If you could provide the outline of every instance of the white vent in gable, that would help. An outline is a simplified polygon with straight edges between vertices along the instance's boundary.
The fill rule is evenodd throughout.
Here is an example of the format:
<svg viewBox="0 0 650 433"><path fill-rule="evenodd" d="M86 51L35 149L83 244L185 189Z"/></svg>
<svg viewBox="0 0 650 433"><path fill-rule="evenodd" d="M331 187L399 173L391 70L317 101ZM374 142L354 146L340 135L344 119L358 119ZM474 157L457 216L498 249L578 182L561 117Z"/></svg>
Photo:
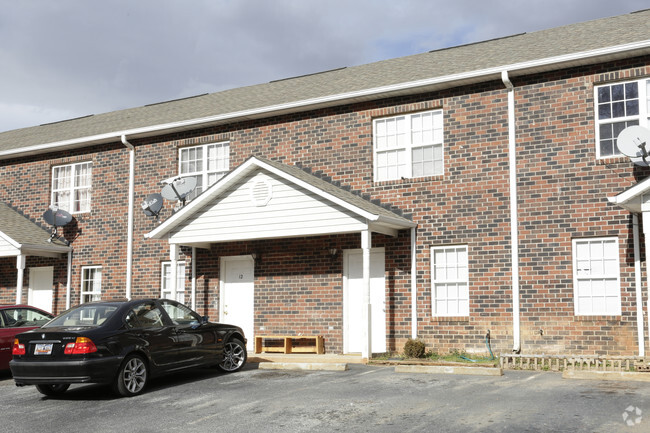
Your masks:
<svg viewBox="0 0 650 433"><path fill-rule="evenodd" d="M266 206L272 198L272 185L267 179L262 177L258 177L258 178L252 181L250 188L251 199L254 205L259 207Z"/></svg>

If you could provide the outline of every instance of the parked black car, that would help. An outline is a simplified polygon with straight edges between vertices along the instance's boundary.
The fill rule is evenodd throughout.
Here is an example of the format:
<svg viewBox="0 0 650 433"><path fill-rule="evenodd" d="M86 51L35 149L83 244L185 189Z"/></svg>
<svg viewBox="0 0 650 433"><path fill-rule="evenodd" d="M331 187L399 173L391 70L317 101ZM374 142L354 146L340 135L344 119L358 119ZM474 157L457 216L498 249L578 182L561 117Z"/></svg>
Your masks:
<svg viewBox="0 0 650 433"><path fill-rule="evenodd" d="M144 300L103 301L81 304L61 314L42 327L17 335L12 348L13 360L9 363L16 386L35 385L41 393L51 396L65 392L72 383L109 383L117 393L123 396L133 396L142 392L150 378L187 368L214 365L227 372L235 372L242 368L247 359L246 342L242 329L235 326L210 322L182 304L168 299L148 299Z"/></svg>

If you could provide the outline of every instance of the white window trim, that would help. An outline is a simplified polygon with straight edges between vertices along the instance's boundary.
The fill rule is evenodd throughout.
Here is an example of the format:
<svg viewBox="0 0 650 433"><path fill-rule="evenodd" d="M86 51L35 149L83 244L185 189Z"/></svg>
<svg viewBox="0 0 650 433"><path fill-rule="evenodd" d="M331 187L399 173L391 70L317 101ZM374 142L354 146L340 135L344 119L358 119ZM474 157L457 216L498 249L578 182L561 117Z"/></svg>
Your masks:
<svg viewBox="0 0 650 433"><path fill-rule="evenodd" d="M618 237L600 237L596 238L577 238L572 240L573 284L574 310L575 316L620 316L622 313L621 301L620 266L620 249ZM580 243L603 242L601 241L614 241L617 253L616 256L616 284L618 288L617 295L617 306L615 311L608 311L586 312L580 311L580 304L578 301L578 283L581 278L578 274L579 272L577 261L578 260L577 251L577 244ZM594 279L599 277L590 275L589 278L585 277L585 279ZM607 278L606 273L600 277ZM613 275L608 277L613 277Z"/></svg>
<svg viewBox="0 0 650 433"><path fill-rule="evenodd" d="M600 125L628 121L638 120L638 125L650 128L650 111L650 79L644 78L639 80L629 80L612 82L596 86L594 86L594 100L593 104L594 108L595 132L595 143L597 159L604 159L619 158L625 156L619 153L612 155L601 156L600 141ZM635 116L619 117L602 121L599 119L598 106L598 90L603 87L608 87L619 84L633 83L631 82L638 82L639 110L639 114Z"/></svg>
<svg viewBox="0 0 650 433"><path fill-rule="evenodd" d="M431 295L432 302L431 309L433 317L468 317L470 312L469 309L469 303L470 299L469 292L470 287L469 282L469 249L468 245L447 245L445 246L434 246L430 248ZM468 261L464 264L467 268L466 279L448 280L436 280L435 263L435 252L442 250L458 249L463 247ZM445 313L439 313L437 310L437 292L436 288L437 284L450 283L450 282L463 283L467 286L467 311L459 312L455 314Z"/></svg>
<svg viewBox="0 0 650 433"><path fill-rule="evenodd" d="M196 177L201 179L201 186L202 192L208 189L214 182L211 184L209 180L211 174L217 174L218 178L215 182L225 175L230 169L230 141L219 141L193 146L188 146L179 148L178 157L178 174L182 177ZM208 148L212 146L225 146L226 144L228 148L227 165L224 170L208 170ZM192 149L198 149L202 148L202 170L198 171L183 173L182 168L183 161L182 154ZM189 196L190 199L196 196L194 193Z"/></svg>
<svg viewBox="0 0 650 433"><path fill-rule="evenodd" d="M68 191L69 195L69 202L67 206L59 206L63 209L67 211L71 214L77 214L90 212L92 201L92 171L93 165L91 161L85 161L76 163L52 166L52 176L50 188L51 189L50 198L50 204L54 205L55 199L55 193L61 191ZM65 189L54 189L55 179L55 170L64 168L69 166L71 170L70 186ZM77 180L76 173L77 169L85 164L89 167L90 185L88 186L80 187L75 184L76 178ZM75 200L75 191L79 190L88 190L88 203L87 208L76 211L74 206Z"/></svg>
<svg viewBox="0 0 650 433"><path fill-rule="evenodd" d="M102 266L83 266L81 269L81 291L80 293L81 297L80 302L85 304L84 297L91 296L92 298L89 302L101 299L102 271ZM85 290L87 287L87 281L90 281L86 279L86 272L93 269L96 271L95 274L95 279L93 280L93 291Z"/></svg>
<svg viewBox="0 0 650 433"><path fill-rule="evenodd" d="M177 298L176 301L183 303L185 303L185 283L186 261L177 261L177 280L179 284L176 289L176 294ZM160 293L162 298L170 298L171 294L171 289L165 289L165 267L171 267L171 261L165 261L161 262L160 287Z"/></svg>
<svg viewBox="0 0 650 433"><path fill-rule="evenodd" d="M444 114L442 109L436 109L412 113L379 118L373 120L373 178L375 182L381 182L397 180L401 178L410 179L414 179L421 176L413 176L412 150L417 148L440 145L442 156L440 173L426 174L421 177L440 176L444 175L445 169L445 153L444 130ZM378 153L382 153L377 149L377 123L385 121L389 119L404 118L408 129L405 133L409 138L403 147L396 147L393 149L404 149L405 162L404 163L406 172L404 176L399 176L392 178L380 179L378 173ZM414 145L411 138L411 123L412 117L428 113L439 114L441 118L441 140L425 144L420 144Z"/></svg>

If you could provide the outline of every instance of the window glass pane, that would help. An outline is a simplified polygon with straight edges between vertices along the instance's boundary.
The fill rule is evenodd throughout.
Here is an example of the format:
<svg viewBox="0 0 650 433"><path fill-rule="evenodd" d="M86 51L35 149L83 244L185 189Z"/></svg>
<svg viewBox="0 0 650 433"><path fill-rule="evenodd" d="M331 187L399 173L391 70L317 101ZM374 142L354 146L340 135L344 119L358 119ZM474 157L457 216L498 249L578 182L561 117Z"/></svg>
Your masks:
<svg viewBox="0 0 650 433"><path fill-rule="evenodd" d="M629 100L632 99L636 99L639 97L638 88L638 83L626 83L625 86L625 99Z"/></svg>
<svg viewBox="0 0 650 433"><path fill-rule="evenodd" d="M611 99L610 94L610 88L607 86L603 86L598 89L598 102L601 103L606 102L610 102Z"/></svg>
<svg viewBox="0 0 650 433"><path fill-rule="evenodd" d="M599 119L608 119L612 117L611 107L610 104L602 104L598 106Z"/></svg>
<svg viewBox="0 0 650 433"><path fill-rule="evenodd" d="M620 268L618 256L618 242L616 238L610 239L595 239L574 241L574 249L575 301L576 313L582 315L619 315L621 310L619 276Z"/></svg>
<svg viewBox="0 0 650 433"><path fill-rule="evenodd" d="M84 212L90 211L91 193L92 163L77 163L53 168L52 189L52 204L71 213Z"/></svg>
<svg viewBox="0 0 650 433"><path fill-rule="evenodd" d="M433 305L434 315L442 316L447 315L449 316L460 315L464 316L469 314L469 290L467 264L467 248L464 246L448 247L432 248L431 254L432 262L432 271L433 287L432 292L434 295Z"/></svg>

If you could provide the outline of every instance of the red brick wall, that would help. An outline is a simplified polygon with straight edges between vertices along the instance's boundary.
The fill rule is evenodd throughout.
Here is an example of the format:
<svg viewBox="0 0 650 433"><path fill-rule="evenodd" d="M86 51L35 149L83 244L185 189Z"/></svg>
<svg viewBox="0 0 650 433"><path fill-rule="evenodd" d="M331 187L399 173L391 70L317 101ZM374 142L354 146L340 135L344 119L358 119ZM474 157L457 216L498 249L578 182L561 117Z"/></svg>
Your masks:
<svg viewBox="0 0 650 433"><path fill-rule="evenodd" d="M157 226L157 222L140 211L139 202L150 193L160 191L160 181L177 173L178 147L229 139L232 169L254 154L307 168L343 186L400 209L417 223L417 298L418 334L431 349L443 352L454 349L483 352L485 333L490 330L494 352L512 350L512 302L509 212L507 94L501 81L450 90L440 93L385 100L247 122L134 142L136 146L136 189L133 278L133 297L159 295L161 261L169 260L166 242L143 239L143 235ZM649 72L647 58L589 68L577 68L526 78L513 77L516 101L522 352L631 355L637 352L630 214L607 203L607 197L617 194L647 174L624 159L596 162L594 137L593 84ZM93 160L93 211L78 222L83 233L74 241L73 303L78 302L81 265L103 266L103 291L108 295L123 296L125 285L128 152L120 143L80 151L12 161L0 161L0 197L37 220L48 205L52 164ZM264 326L265 332L318 334L325 335L327 352L342 351L342 264L321 253L333 242L343 248L358 248L359 236L344 236L268 241L255 245L264 249L264 260L256 266L256 331ZM445 123L445 172L443 176L374 183L372 167L372 118L435 108L443 108ZM618 236L621 248L622 316L578 318L573 313L571 239L592 236ZM470 316L459 318L432 318L430 246L467 244L470 269ZM411 332L410 232L402 231L396 239L374 235L373 245L386 247L388 342L390 349L400 351ZM210 250L197 250L197 310L218 319L219 256L245 254L250 243L216 245ZM9 269L16 264L0 258L0 299L11 299L16 281ZM56 279L65 278L65 260L56 265ZM187 262L187 278L192 268L188 249L180 257ZM169 217L171 209L167 202L160 219Z"/></svg>

